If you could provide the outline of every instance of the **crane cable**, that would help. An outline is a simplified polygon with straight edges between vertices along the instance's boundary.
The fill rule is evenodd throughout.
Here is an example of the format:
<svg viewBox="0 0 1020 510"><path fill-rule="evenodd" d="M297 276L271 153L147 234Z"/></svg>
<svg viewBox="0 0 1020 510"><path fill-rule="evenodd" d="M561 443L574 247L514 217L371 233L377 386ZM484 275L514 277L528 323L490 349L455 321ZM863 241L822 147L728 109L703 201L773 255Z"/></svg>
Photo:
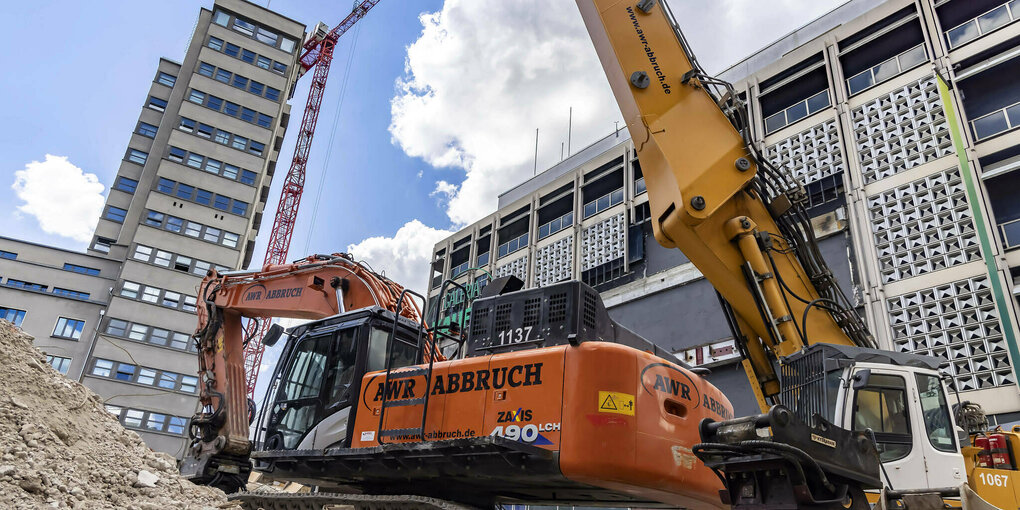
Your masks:
<svg viewBox="0 0 1020 510"><path fill-rule="evenodd" d="M350 75L350 70L355 53L361 27L361 23L354 27L353 39L348 56L341 85L338 103L335 111L329 138L329 143L326 150L319 181L312 207L311 221L308 228L304 249L304 253L308 253L311 238L313 234L319 208L322 191L324 187L327 170L332 154L336 135L344 101L347 86Z"/></svg>

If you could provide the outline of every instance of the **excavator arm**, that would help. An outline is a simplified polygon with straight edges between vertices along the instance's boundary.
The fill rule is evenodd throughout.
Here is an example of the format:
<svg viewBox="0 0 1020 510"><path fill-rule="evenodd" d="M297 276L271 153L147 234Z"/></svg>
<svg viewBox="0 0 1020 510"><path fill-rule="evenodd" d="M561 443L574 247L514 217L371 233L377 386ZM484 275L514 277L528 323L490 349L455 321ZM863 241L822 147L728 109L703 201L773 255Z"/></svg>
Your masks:
<svg viewBox="0 0 1020 510"><path fill-rule="evenodd" d="M803 204L805 197L803 186L784 170L771 165L750 142L745 107L729 85L706 75L697 63L665 2L654 0L580 0L576 1L633 139L647 187L654 234L662 246L679 248L717 289L744 358L744 365L763 411L780 390L772 359L788 356L815 342L872 347L874 343L861 320L840 291L817 248Z"/></svg>
<svg viewBox="0 0 1020 510"><path fill-rule="evenodd" d="M194 481L231 489L242 486L250 469L248 459L252 446L249 435L253 404L247 398L243 350L250 338L244 338L243 317L250 320L280 318L317 319L357 309L378 306L420 323L422 313L416 302L408 297L403 299L404 288L343 253L328 256L316 255L290 264L266 266L263 270L219 273L212 269L199 286L202 305L197 309L198 325L194 337L199 345L200 410L192 419L190 427L191 446L182 464L182 473ZM432 355L426 348L426 361Z"/></svg>

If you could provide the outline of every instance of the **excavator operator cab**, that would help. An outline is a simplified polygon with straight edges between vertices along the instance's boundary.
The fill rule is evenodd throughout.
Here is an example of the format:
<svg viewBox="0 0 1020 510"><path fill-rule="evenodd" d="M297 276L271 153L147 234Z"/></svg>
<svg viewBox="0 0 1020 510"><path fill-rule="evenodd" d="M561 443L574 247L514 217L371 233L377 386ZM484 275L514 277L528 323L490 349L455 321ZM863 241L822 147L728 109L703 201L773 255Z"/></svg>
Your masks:
<svg viewBox="0 0 1020 510"><path fill-rule="evenodd" d="M256 450L299 450L349 446L351 439L347 424L353 422L357 398L364 373L386 369L387 341L395 323L393 313L378 306L349 312L299 326L291 330L272 378L258 419L259 429L256 436ZM391 352L393 369L420 363L417 343L417 323L402 317L398 321Z"/></svg>
<svg viewBox="0 0 1020 510"><path fill-rule="evenodd" d="M927 356L829 344L815 344L786 359L781 370L784 389L780 396L781 403L792 408L801 420L810 424L816 414L840 427L856 432L871 431L884 469L885 482L892 487L956 487L965 480L965 468L944 381L940 374L940 360ZM925 464L948 468L927 471L910 467Z"/></svg>

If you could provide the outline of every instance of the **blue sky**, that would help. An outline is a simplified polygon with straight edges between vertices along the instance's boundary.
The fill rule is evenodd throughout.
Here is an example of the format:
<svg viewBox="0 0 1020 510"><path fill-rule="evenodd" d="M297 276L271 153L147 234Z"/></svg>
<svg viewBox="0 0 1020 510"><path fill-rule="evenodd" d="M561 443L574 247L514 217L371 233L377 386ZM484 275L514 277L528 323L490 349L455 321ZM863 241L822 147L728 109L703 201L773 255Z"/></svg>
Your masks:
<svg viewBox="0 0 1020 510"><path fill-rule="evenodd" d="M313 252L352 251L407 286L422 287L432 245L453 229L494 210L496 194L532 175L535 127L540 129L539 169L559 161L560 143L566 140L568 108L573 107L573 146L579 148L610 132L620 116L572 0L383 0L339 43L309 164L306 190L291 250L291 259ZM211 8L212 0L82 1L11 2L0 22L1 97L6 98L0 114L0 212L6 226L3 235L73 249L84 249L86 242L42 231L40 217L17 210L23 204L12 188L18 171L49 154L64 157L108 188L116 173L160 57L181 60L201 7ZM839 4L840 0L670 0L701 62L716 71ZM311 26L321 20L332 26L345 17L348 3L319 0L271 0L271 8ZM265 235L271 226L282 178L289 165L308 86L308 79L302 80L293 99L293 119L284 146L262 230ZM38 198L52 223L84 219L65 196L88 188L69 178L38 184L63 199ZM348 56L356 40L341 116L335 117ZM323 183L314 230L310 228L316 190ZM255 261L260 262L267 235L260 236ZM338 129L328 152L334 118Z"/></svg>

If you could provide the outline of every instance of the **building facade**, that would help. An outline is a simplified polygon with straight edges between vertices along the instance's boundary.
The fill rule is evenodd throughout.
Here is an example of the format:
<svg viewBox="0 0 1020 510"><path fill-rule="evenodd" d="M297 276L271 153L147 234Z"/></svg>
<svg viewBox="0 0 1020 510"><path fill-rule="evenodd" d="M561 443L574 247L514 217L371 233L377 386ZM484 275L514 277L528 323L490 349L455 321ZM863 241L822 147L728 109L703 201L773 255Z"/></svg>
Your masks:
<svg viewBox="0 0 1020 510"><path fill-rule="evenodd" d="M212 9L202 9L182 62L160 59L92 239L85 254L0 239L2 252L18 254L0 261L6 288L0 289L0 311L37 338L35 343L54 358L53 365L92 388L126 427L137 430L151 448L179 456L184 453L188 423L198 406L197 350L190 336L196 325L199 284L210 268L224 270L246 267L251 260L291 110L288 102L302 70L298 62L306 26L246 0L215 0ZM62 319L75 320L61 329Z"/></svg>
<svg viewBox="0 0 1020 510"><path fill-rule="evenodd" d="M809 209L824 255L846 291L854 297L884 348L943 358L963 398L980 403L997 423L1020 419L1020 394L1017 390L1017 303L1020 281L1020 172L1020 87L1010 78L1020 73L1020 2L996 0L853 0L765 48L722 73L747 103L754 139L766 155L798 175L809 191ZM498 211L435 245L430 306L455 314L463 300L455 295L438 302L438 285L445 277L480 285L489 277L514 273L533 287L575 277L599 289L614 319L696 364L714 367L711 379L733 399L738 414L756 411L712 288L678 251L661 249L651 235L644 185L632 143L613 134L499 197Z"/></svg>

